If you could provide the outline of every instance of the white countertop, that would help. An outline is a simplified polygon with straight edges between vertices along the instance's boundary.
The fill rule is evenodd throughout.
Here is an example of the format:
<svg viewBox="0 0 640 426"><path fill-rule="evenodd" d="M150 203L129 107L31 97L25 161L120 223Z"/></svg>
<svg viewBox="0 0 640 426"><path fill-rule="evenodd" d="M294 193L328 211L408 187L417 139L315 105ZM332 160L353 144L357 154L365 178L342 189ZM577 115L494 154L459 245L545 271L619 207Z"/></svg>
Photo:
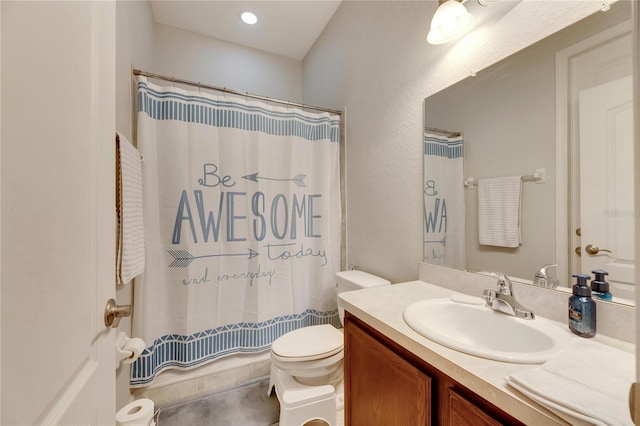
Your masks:
<svg viewBox="0 0 640 426"><path fill-rule="evenodd" d="M470 355L445 347L422 336L408 326L403 319L403 312L406 307L419 300L450 297L458 292L421 281L410 282L341 293L339 296L346 310L384 335L413 353L448 376L524 423L533 425L554 424L568 424L545 408L518 393L506 385L504 377L514 372L536 367L536 365L518 364L490 360ZM633 344L598 334L593 340L634 354L635 348Z"/></svg>

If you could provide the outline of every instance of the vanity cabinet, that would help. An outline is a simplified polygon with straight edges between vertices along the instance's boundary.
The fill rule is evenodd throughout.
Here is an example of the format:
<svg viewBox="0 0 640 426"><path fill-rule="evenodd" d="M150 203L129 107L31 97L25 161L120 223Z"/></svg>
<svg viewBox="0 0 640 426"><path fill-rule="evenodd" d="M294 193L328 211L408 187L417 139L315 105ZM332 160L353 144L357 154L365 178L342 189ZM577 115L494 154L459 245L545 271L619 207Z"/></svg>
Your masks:
<svg viewBox="0 0 640 426"><path fill-rule="evenodd" d="M400 356L372 337L351 321L345 324L345 409L346 425L411 425L422 426L431 424L431 416L432 382L430 377L406 361Z"/></svg>
<svg viewBox="0 0 640 426"><path fill-rule="evenodd" d="M459 426L464 425L524 425L511 416L464 387L404 348L361 321L347 312L345 318L345 422L346 426L377 425L402 426L427 425Z"/></svg>

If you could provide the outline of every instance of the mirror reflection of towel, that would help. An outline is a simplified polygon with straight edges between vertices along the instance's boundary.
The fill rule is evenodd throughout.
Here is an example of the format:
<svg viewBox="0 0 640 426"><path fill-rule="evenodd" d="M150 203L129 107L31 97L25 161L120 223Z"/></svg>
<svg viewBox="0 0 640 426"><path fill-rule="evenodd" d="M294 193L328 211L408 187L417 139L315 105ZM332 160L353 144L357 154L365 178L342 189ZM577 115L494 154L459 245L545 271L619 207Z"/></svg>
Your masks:
<svg viewBox="0 0 640 426"><path fill-rule="evenodd" d="M500 178L484 179L478 179L478 212L479 244L484 245L514 248L521 244L521 204L522 182L521 175Z"/></svg>

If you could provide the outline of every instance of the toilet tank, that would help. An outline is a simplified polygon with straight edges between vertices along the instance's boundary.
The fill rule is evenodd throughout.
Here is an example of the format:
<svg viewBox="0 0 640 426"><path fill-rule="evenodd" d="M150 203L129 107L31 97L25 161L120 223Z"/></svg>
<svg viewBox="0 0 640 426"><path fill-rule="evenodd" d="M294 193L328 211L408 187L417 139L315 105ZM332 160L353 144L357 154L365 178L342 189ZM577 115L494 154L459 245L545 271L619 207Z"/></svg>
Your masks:
<svg viewBox="0 0 640 426"><path fill-rule="evenodd" d="M343 292L387 285L391 285L389 281L377 276L358 270L340 271L336 273L336 279L337 293L339 294ZM344 324L344 309L339 298L338 299L338 304L339 316L341 324Z"/></svg>

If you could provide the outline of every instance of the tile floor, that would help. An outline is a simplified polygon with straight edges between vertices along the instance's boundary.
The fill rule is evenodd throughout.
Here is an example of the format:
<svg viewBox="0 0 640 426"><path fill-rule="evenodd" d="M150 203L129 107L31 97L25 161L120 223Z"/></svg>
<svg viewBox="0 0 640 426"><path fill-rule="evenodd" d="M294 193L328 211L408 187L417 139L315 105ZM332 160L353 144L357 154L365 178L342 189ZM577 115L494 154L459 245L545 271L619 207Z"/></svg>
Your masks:
<svg viewBox="0 0 640 426"><path fill-rule="evenodd" d="M163 407L159 406L158 426L269 426L278 424L279 412L279 404L275 395L267 396L268 379L249 383L239 387L176 404Z"/></svg>
<svg viewBox="0 0 640 426"><path fill-rule="evenodd" d="M198 398L181 402L176 404L156 407L160 410L157 426L278 426L279 414L279 404L274 392L271 396L267 396L268 378L262 378L238 387ZM338 426L343 426L344 410L338 410ZM326 425L326 422L309 422L308 426Z"/></svg>

